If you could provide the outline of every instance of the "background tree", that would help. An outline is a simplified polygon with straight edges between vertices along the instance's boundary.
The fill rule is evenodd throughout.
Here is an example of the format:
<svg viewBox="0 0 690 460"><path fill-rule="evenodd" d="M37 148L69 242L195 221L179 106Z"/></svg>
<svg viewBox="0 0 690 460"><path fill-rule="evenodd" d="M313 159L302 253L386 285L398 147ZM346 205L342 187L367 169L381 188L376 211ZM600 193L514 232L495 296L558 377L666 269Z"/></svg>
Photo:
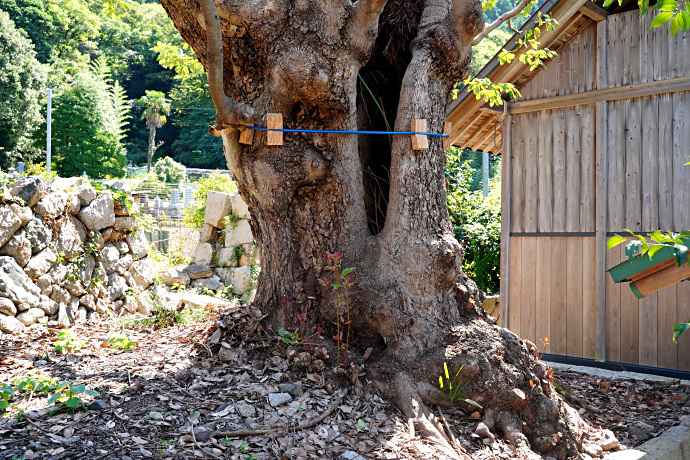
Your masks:
<svg viewBox="0 0 690 460"><path fill-rule="evenodd" d="M147 165L147 172L150 172L153 155L157 147L155 143L156 129L161 127L166 123L167 119L166 114L170 113L170 104L166 99L164 93L157 91L147 90L145 95L136 102L144 106L144 110L140 118L146 120L146 124L149 129Z"/></svg>
<svg viewBox="0 0 690 460"><path fill-rule="evenodd" d="M92 71L78 74L70 85L58 91L54 103L52 133L55 168L62 177L79 176L84 172L92 177L123 177L125 173L126 151L122 142L124 135L124 127L129 116L129 110L123 90L118 84L110 81L107 69L103 64L92 66Z"/></svg>
<svg viewBox="0 0 690 460"><path fill-rule="evenodd" d="M179 135L172 145L172 153L177 160L190 167L214 169L225 165L222 142L219 138L212 136L208 131L208 126L213 124L215 116L215 108L210 96L207 76L198 60L187 44L182 41L177 33L173 38L167 37L167 42L160 42L152 49L158 53L158 60L161 65L167 68L173 69L175 73L174 84L169 94L172 104L175 108L173 122L179 129Z"/></svg>
<svg viewBox="0 0 690 460"><path fill-rule="evenodd" d="M586 425L556 394L545 367L535 358L537 352L510 332L489 323L481 307L482 294L461 270L462 249L454 237L446 203L442 139L430 137L428 150L412 151L410 136L363 136L328 134L285 133L283 146L267 145L267 133L255 131L252 145L239 144L240 131L250 125L265 126L267 113L283 113L285 128L310 129L410 131L411 119L426 119L428 132L441 133L454 84L470 75L471 44L484 27L481 2L472 0L365 0L342 2L218 0L160 0L163 6L205 67L217 113L214 131L223 138L227 164L237 181L240 193L249 206L262 264L255 303L267 313L274 328L294 324L296 314L306 314L308 328L325 324L334 334L338 324L358 346L375 348L367 374L384 392L394 397L415 428L451 451L427 406L448 403L447 396L439 393L436 379L446 363L453 373L462 368L462 380L469 382L462 394L484 405L484 420L491 429L502 431L523 453L533 449L561 459L587 447ZM348 304L348 315L339 316L338 290L314 282L336 270L334 259L356 270L358 294ZM289 308L283 309L286 297L294 299Z"/></svg>
<svg viewBox="0 0 690 460"><path fill-rule="evenodd" d="M79 59L84 57L79 48L83 46L97 34L100 21L99 17L90 11L88 3L82 0L0 0L0 10L6 11L15 22L18 28L23 29L34 44L38 60L43 63L53 63L62 59Z"/></svg>
<svg viewBox="0 0 690 460"><path fill-rule="evenodd" d="M15 26L7 13L0 10L0 168L6 169L19 160L30 161L40 152L33 145L32 136L43 120L41 113L42 98L44 94L46 73L44 68L38 61L32 44Z"/></svg>

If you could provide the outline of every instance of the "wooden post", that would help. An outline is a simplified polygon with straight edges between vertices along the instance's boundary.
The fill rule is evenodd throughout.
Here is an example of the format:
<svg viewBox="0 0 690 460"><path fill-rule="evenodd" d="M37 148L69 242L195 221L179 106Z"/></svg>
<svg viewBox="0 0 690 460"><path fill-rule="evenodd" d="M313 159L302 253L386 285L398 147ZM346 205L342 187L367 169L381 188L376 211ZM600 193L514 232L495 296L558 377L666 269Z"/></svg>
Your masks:
<svg viewBox="0 0 690 460"><path fill-rule="evenodd" d="M450 151L452 147L452 142L450 137L446 138L442 138L443 140L443 150L446 151ZM445 122L444 125L444 129L443 134L451 136L452 132L452 128L453 124L452 122Z"/></svg>
<svg viewBox="0 0 690 460"><path fill-rule="evenodd" d="M511 173L512 135L512 118L509 114L502 122L502 159L501 172L502 176L501 189L501 241L500 264L500 289L499 312L499 325L506 328L510 328L509 319L510 308L509 301L510 296L509 287L510 267L511 257L510 253L511 191Z"/></svg>
<svg viewBox="0 0 690 460"><path fill-rule="evenodd" d="M242 144L246 144L251 145L253 141L254 130L248 127L247 128L240 132L239 142Z"/></svg>
<svg viewBox="0 0 690 460"><path fill-rule="evenodd" d="M595 110L595 233L595 305L595 359L602 362L606 362L607 336L607 287L606 277L608 206L608 153L607 149L608 141L608 102L597 102ZM596 79L596 89L604 89L607 85L607 20L597 22Z"/></svg>
<svg viewBox="0 0 690 460"><path fill-rule="evenodd" d="M428 149L428 139L426 135L416 134L411 136L413 150L423 150ZM426 132L427 128L426 119L411 119L411 132Z"/></svg>
<svg viewBox="0 0 690 460"><path fill-rule="evenodd" d="M276 113L267 113L267 128L270 129L267 132L267 145L277 145L275 146L283 145L283 132L277 131L270 131L270 130L274 129L283 129L282 114Z"/></svg>

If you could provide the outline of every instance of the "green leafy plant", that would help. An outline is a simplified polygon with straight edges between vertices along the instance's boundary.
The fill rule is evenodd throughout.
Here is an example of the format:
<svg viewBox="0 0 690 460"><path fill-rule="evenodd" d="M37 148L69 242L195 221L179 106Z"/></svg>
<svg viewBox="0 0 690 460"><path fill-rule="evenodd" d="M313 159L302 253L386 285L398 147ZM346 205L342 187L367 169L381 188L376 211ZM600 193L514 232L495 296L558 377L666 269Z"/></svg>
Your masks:
<svg viewBox="0 0 690 460"><path fill-rule="evenodd" d="M289 345L296 343L303 340L297 329L291 332L281 327L277 332L280 337L282 342Z"/></svg>
<svg viewBox="0 0 690 460"><path fill-rule="evenodd" d="M211 310L202 306L194 307L188 307L180 310L164 308L152 301L151 304L152 312L149 317L141 318L121 318L119 324L123 327L133 328L148 327L161 328L170 327L176 324L193 324L204 320L211 314Z"/></svg>
<svg viewBox="0 0 690 460"><path fill-rule="evenodd" d="M439 376L439 383L440 391L442 392L446 391L448 394L451 406L456 401L462 401L468 403L481 409L483 407L471 399L458 397L459 395L469 382L464 383L460 380L458 383L458 379L464 367L464 365L457 371L452 379L451 379L447 365L444 361L444 369L445 381L443 376Z"/></svg>
<svg viewBox="0 0 690 460"><path fill-rule="evenodd" d="M690 231L674 232L663 232L656 230L649 235L649 240L642 234L637 234L629 229L625 229L632 236L626 237L617 234L609 239L607 245L608 249L615 247L622 243L627 242L625 252L627 258L632 259L639 252L641 257L648 253L650 259L662 248L667 247L671 249L678 266L688 262L688 248L685 241L690 237Z"/></svg>
<svg viewBox="0 0 690 460"><path fill-rule="evenodd" d="M71 385L72 382L63 382L55 389L55 393L48 399L47 404L58 403L57 411L66 408L74 410L78 407L83 406L83 402L80 395L86 395L95 397L100 396L100 393L94 390L89 389L88 390L84 384Z"/></svg>
<svg viewBox="0 0 690 460"><path fill-rule="evenodd" d="M200 229L203 227L207 196L210 191L217 191L232 194L236 192L237 188L235 183L229 175L217 173L218 174L212 174L194 183L197 188L194 194L194 201L192 205L185 210L185 222L191 226Z"/></svg>
<svg viewBox="0 0 690 460"><path fill-rule="evenodd" d="M9 406L9 401L10 397L14 395L15 391L11 386L7 385L2 385L0 388L0 411L6 410Z"/></svg>
<svg viewBox="0 0 690 460"><path fill-rule="evenodd" d="M676 0L659 0L652 8L661 11L654 19L649 28L654 28L670 22L671 28L671 35L675 36L679 30L687 31L690 30L690 1ZM650 6L650 0L638 0L638 4L642 15L646 14ZM603 7L607 7L612 4L615 0L606 0ZM619 5L622 4L622 0L618 0Z"/></svg>
<svg viewBox="0 0 690 460"><path fill-rule="evenodd" d="M186 167L182 164L175 161L169 157L162 157L157 160L154 166L155 173L161 181L169 183L180 183L185 181L186 177Z"/></svg>
<svg viewBox="0 0 690 460"><path fill-rule="evenodd" d="M84 347L84 343L75 336L73 335L71 331L62 331L58 333L57 339L54 343L54 351L57 353L76 353L80 351Z"/></svg>
<svg viewBox="0 0 690 460"><path fill-rule="evenodd" d="M46 377L33 373L17 378L13 383L17 390L32 394L39 393L49 393L54 391L60 384L58 380L50 377Z"/></svg>
<svg viewBox="0 0 690 460"><path fill-rule="evenodd" d="M470 166L468 161L462 162L459 150L454 148L448 155L448 162L446 166L446 177L449 184L447 198L448 209L456 237L463 248L462 270L473 279L484 292L498 292L500 284L500 233L501 209L500 182L495 181L491 182L489 195L485 198L480 190L471 191L474 170Z"/></svg>
<svg viewBox="0 0 690 460"><path fill-rule="evenodd" d="M129 336L115 336L109 339L108 339L106 343L110 344L111 348L116 349L120 349L130 351L137 346L136 342L130 340Z"/></svg>

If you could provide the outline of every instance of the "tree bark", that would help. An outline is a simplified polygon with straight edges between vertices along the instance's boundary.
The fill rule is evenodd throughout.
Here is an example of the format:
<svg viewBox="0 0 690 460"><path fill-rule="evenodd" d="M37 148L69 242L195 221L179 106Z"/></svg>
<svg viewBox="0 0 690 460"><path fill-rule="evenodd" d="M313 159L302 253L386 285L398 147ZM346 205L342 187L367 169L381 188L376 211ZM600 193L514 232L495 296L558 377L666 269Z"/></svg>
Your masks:
<svg viewBox="0 0 690 460"><path fill-rule="evenodd" d="M292 315L306 313L308 327L322 326L334 332L338 321L333 290L315 282L328 274L326 254L341 252L344 266L355 267L356 291L349 306L350 343L376 349L369 373L397 403L417 429L452 452L427 405L448 403L448 395L439 394L437 380L446 363L453 373L462 367L461 378L469 383L461 395L483 405L486 424L526 451L534 450L561 459L587 449L589 429L555 392L546 368L536 357L534 345L491 323L481 307L483 295L461 270L462 250L454 236L447 209L442 138L429 137L429 150L413 151L410 136L364 136L333 134L285 133L283 146L266 146L266 132L255 131L252 145L238 144L239 134L249 121L266 127L266 113L282 113L286 129L381 130L409 131L411 119L426 119L428 132L441 133L453 86L470 72L471 42L484 26L479 0L339 0L217 0L217 16L206 0L201 0L205 13L196 0L160 0L181 34L222 89L213 95L219 111L215 130L222 135L227 163L249 208L262 263L255 303L269 315L269 322L279 327L296 320ZM222 33L222 65L217 58L221 41L205 37L217 37L218 19ZM286 310L285 298L295 299Z"/></svg>
<svg viewBox="0 0 690 460"><path fill-rule="evenodd" d="M155 144L156 128L155 124L150 124L149 129L148 147L147 156L147 173L151 172L151 167L152 159L155 149Z"/></svg>

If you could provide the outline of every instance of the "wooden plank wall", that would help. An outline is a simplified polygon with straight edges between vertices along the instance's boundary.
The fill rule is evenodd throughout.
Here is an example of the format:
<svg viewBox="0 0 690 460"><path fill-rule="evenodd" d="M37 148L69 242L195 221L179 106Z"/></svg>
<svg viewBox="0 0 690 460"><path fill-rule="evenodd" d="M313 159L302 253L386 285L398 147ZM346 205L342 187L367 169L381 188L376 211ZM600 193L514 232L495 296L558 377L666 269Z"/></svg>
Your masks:
<svg viewBox="0 0 690 460"><path fill-rule="evenodd" d="M607 193L608 215L607 233L619 233L628 228L638 232L650 232L656 229L679 231L690 228L690 215L686 204L690 196L690 167L684 166L690 154L690 91L608 103L608 189ZM607 277L607 354L607 360L690 371L690 338L681 337L677 345L671 339L673 323L690 320L690 282L682 282L639 300L635 298L627 284L615 285ZM637 11L609 16L607 23L609 37L623 37L623 40L609 40L608 86L617 86L690 76L690 45L690 34L681 32L672 38L667 27L648 29L654 15L639 16ZM607 268L624 261L623 247L607 252Z"/></svg>
<svg viewBox="0 0 690 460"><path fill-rule="evenodd" d="M591 22L578 34L558 51L558 55L547 63L546 68L534 73L530 79L520 89L522 96L518 101L533 100L547 98L554 96L578 93L589 90L596 89L595 66L591 64L595 62L596 42L596 23Z"/></svg>
<svg viewBox="0 0 690 460"><path fill-rule="evenodd" d="M595 359L596 335L596 237L596 117L595 104L513 115L511 121L509 176L510 256L506 263L510 266L508 316L509 327L521 337L532 340L541 349L541 338L549 337L548 353ZM629 228L638 232L690 229L690 166L684 166L690 153L690 92L600 103L608 123L602 132L607 135L600 143L606 159L606 196L598 202L606 204L606 232L613 233ZM671 341L673 322L690 321L690 281L679 283L638 301L627 285L615 284L606 276L606 360L690 371L690 335L682 336L677 345ZM609 38L606 62L602 62L605 87L610 87L690 76L690 33L671 37L667 27L649 29L653 14L640 17L637 10L608 17L605 27ZM527 82L522 91L524 101L596 89L596 30L593 22L566 44L557 58ZM606 267L611 267L624 259L622 246L606 253Z"/></svg>
<svg viewBox="0 0 690 460"><path fill-rule="evenodd" d="M569 108L529 113L513 116L513 132L511 162L511 232L520 233L549 232L595 232L595 209L594 104Z"/></svg>
<svg viewBox="0 0 690 460"><path fill-rule="evenodd" d="M513 116L510 168L511 192L510 213L512 237L510 241L509 322L511 330L520 336L531 340L542 350L541 339L549 337L545 352L593 359L595 355L595 293L594 288L595 262L595 209L594 106L578 106L571 108L543 111ZM570 237L565 233L592 232L592 236ZM540 233L553 234L558 236L535 236Z"/></svg>
<svg viewBox="0 0 690 460"><path fill-rule="evenodd" d="M545 352L555 354L595 359L595 299L594 295L595 257L595 239L591 237L573 237L557 236L531 237L512 236L511 240L510 301L510 329L522 338L531 340L542 350L541 340L545 337L550 339Z"/></svg>

